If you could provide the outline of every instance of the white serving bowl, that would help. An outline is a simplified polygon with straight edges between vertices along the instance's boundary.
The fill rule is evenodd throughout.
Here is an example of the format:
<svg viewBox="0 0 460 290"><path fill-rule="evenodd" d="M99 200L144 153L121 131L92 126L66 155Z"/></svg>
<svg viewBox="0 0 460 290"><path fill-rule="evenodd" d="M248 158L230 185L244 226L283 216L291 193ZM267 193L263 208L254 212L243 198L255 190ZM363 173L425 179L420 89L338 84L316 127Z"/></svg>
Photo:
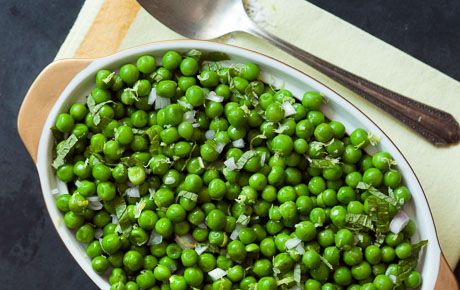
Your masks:
<svg viewBox="0 0 460 290"><path fill-rule="evenodd" d="M381 137L381 141L376 149L387 151L394 157L402 174L405 185L410 189L413 199L405 208L411 218L415 219L418 227L417 239L429 241L428 245L421 255L419 266L423 279L422 289L434 289L439 269L441 251L438 242L432 217L424 192L414 172L403 155L395 145L373 121L357 108L331 89L314 79L287 65L267 56L245 49L227 45L210 42L190 40L154 43L122 51L107 57L96 59L72 79L57 100L48 116L40 138L37 157L37 165L43 194L50 217L60 236L70 252L81 267L98 287L105 289L110 288L107 279L93 271L90 258L86 255L84 245L78 242L71 231L66 227L63 221L63 216L56 207L52 191L57 188L61 192L67 192L66 185L58 180L51 165L53 158L53 138L50 130L58 114L67 110L72 103L78 100L83 100L94 86L94 79L97 71L104 68L115 69L126 63L132 63L141 55L148 54L159 56L169 50L184 52L194 48L203 51L219 51L228 54L233 62L253 62L258 64L262 71L284 80L285 88L290 89L298 99L306 90L315 90L321 92L329 101L322 109L327 117L342 122L347 129L347 133L356 128L360 127Z"/></svg>

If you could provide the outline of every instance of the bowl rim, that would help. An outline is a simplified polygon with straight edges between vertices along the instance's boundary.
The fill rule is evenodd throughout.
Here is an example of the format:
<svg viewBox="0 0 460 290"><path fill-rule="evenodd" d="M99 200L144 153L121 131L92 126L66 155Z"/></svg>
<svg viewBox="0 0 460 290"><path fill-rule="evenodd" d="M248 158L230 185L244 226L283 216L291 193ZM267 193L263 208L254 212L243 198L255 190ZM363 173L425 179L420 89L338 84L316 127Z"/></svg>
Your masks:
<svg viewBox="0 0 460 290"><path fill-rule="evenodd" d="M64 244L79 265L96 285L101 288L107 287L108 283L98 274L87 266L87 257L79 254L76 247L71 243L76 241L73 236L64 231L61 226L63 222L60 218L60 213L55 206L54 199L49 193L51 189L49 184L47 171L49 167L46 157L49 146L49 140L51 133L49 129L52 125L64 102L81 83L82 79L92 73L119 60L141 54L168 49L184 50L193 48L206 50L223 51L231 56L232 54L249 59L259 59L269 66L275 64L282 65L281 69L294 78L306 83L309 79L309 84L321 87L326 90L345 103L348 108L357 112L359 119L367 122L378 130L379 135L384 136L390 146L400 155L415 179L424 199L424 211L428 210L429 216L429 231L434 233L426 251L426 257L429 252L433 259L429 266L433 268L429 278L424 280L423 289L432 289L437 279L441 254L438 236L431 209L429 206L427 197L418 177L405 156L388 135L368 116L356 106L335 90L316 78L282 61L275 58L254 50L229 44L201 40L177 39L152 42L122 50L110 55L94 59L90 64L72 78L57 99L49 113L40 136L37 154L36 166L39 174L42 192L47 210L55 228Z"/></svg>

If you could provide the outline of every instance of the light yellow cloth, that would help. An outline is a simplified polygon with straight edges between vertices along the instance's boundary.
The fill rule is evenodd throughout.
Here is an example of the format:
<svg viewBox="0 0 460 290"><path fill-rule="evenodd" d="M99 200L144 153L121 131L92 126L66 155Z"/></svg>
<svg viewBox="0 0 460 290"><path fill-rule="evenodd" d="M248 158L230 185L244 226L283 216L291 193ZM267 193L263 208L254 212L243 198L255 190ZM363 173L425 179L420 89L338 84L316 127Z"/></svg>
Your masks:
<svg viewBox="0 0 460 290"><path fill-rule="evenodd" d="M453 79L329 13L303 0L278 1L274 0L258 0L262 5L271 23L266 28L280 37L328 61L390 89L451 113L460 121L460 83ZM452 146L448 148L436 148L390 116L342 86L264 41L243 33L236 34L216 40L252 49L279 59L314 77L332 88L350 101L372 118L395 143L406 157L420 180L425 191L433 214L442 249L450 265L454 268L460 256L460 171L460 145ZM88 0L84 5L78 18L56 58L87 57L101 56L113 52L104 47L104 42L111 42L120 50L154 41L184 38L163 25L138 6L133 0ZM105 10L105 14L113 14L103 6L113 5L115 1L118 6L128 5L132 16L132 20L104 16L101 10ZM123 32L116 35L119 39L114 41L114 30ZM94 26L98 26L96 34L93 30Z"/></svg>

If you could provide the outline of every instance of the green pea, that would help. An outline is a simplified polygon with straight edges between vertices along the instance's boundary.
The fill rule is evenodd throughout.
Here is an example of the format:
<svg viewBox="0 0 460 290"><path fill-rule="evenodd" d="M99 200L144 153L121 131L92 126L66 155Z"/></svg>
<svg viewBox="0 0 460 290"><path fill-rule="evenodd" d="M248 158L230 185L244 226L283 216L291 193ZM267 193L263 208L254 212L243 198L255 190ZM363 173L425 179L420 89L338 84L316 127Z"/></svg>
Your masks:
<svg viewBox="0 0 460 290"><path fill-rule="evenodd" d="M170 70L174 70L180 66L182 59L181 55L178 52L174 51L168 51L163 55L162 60L162 64L166 69Z"/></svg>
<svg viewBox="0 0 460 290"><path fill-rule="evenodd" d="M139 79L139 71L137 67L132 64L125 64L120 68L120 72L119 73L121 78L124 82L128 84L132 84Z"/></svg>
<svg viewBox="0 0 460 290"><path fill-rule="evenodd" d="M153 56L149 55L143 55L137 59L136 65L139 71L145 74L149 74L153 72L155 72L154 71L156 67L156 60Z"/></svg>

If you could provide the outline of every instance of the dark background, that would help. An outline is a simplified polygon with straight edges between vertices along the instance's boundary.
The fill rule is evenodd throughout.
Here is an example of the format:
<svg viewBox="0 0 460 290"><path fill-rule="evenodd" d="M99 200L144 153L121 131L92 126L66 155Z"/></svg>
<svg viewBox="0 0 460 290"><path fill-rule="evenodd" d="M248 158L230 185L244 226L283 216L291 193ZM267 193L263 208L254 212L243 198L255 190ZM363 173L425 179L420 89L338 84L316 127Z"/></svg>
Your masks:
<svg viewBox="0 0 460 290"><path fill-rule="evenodd" d="M0 102L0 199L0 289L91 289L96 287L84 273L70 255L55 231L47 214L41 194L38 177L33 163L23 146L17 134L16 121L18 111L26 91L36 76L54 57L72 25L84 1L80 0L25 0L21 1L7 0L0 0ZM456 79L460 81L460 1L456 0L380 0L376 1L338 0L313 0L311 2L380 38Z"/></svg>

